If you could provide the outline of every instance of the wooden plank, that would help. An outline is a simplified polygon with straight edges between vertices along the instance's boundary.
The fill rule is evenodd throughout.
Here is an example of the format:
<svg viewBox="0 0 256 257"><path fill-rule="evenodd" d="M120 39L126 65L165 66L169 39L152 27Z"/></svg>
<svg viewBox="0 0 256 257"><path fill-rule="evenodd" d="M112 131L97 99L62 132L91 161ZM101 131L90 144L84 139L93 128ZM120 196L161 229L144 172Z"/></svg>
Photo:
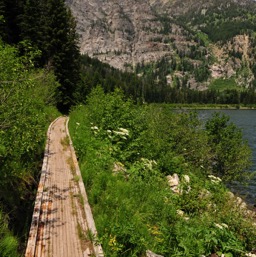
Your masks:
<svg viewBox="0 0 256 257"><path fill-rule="evenodd" d="M78 165L73 147L68 144L66 139L69 135L65 117L60 117L53 122L50 126L47 133L47 141L41 176L36 199L25 257L88 257L96 254L97 257L103 257L103 252L99 254L99 245L95 248L92 242L84 237L81 237L81 233L88 234L88 229L92 229L93 233L97 234L96 228L87 226L92 222L85 219L89 217L80 200L81 195L87 203L87 198L81 190L81 185L82 181L81 174L76 172L77 168L73 169ZM77 176L79 176L79 182L77 182Z"/></svg>

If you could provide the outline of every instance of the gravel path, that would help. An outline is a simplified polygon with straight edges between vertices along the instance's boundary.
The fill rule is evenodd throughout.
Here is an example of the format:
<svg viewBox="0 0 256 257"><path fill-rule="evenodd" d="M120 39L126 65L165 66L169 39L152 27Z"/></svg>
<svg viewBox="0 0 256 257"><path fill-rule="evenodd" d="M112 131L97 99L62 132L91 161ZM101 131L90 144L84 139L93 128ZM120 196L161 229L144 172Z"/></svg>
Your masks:
<svg viewBox="0 0 256 257"><path fill-rule="evenodd" d="M73 156L72 149L69 144L69 139L66 129L67 117L59 117L51 126L48 131L48 140L41 177L39 185L27 248L25 257L82 257L93 256L93 245L88 238L88 231L84 207L84 203L85 199L80 190L79 183L81 180L80 173L77 176L75 164L76 160L73 160Z"/></svg>

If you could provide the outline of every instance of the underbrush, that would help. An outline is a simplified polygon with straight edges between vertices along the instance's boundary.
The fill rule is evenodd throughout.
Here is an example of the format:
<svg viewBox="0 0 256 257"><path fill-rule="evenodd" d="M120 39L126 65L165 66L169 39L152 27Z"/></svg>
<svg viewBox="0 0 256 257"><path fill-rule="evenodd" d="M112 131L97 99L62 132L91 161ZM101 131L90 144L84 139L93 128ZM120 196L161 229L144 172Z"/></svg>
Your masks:
<svg viewBox="0 0 256 257"><path fill-rule="evenodd" d="M97 88L89 95L86 106L78 106L71 112L69 124L73 142L78 156L83 179L92 209L98 232L98 240L103 246L106 257L135 256L144 257L147 249L164 256L209 256L214 253L218 256L243 256L247 253L253 251L256 244L256 229L252 214L245 211L237 202L237 198L229 193L222 181L231 177L227 167L221 166L222 170L221 179L216 176L216 155L214 151L212 134L203 128L195 113L185 113L177 114L166 108L154 106L136 106L130 101L125 99L120 91L105 95L101 88ZM166 175L178 174L180 180L179 184L175 190L167 183ZM231 134L242 144L239 140L238 134ZM222 145L217 146L219 152ZM238 143L233 147L240 147Z"/></svg>
<svg viewBox="0 0 256 257"><path fill-rule="evenodd" d="M17 49L11 46L6 45L0 42L0 75L1 79L0 96L0 200L0 256L15 257L17 252L22 253L24 250L32 216L33 206L33 202L35 198L37 183L39 179L47 129L51 121L59 115L55 107L56 90L59 85L52 72L41 69L34 68L33 63L33 57L35 53L31 50L27 56L20 56Z"/></svg>

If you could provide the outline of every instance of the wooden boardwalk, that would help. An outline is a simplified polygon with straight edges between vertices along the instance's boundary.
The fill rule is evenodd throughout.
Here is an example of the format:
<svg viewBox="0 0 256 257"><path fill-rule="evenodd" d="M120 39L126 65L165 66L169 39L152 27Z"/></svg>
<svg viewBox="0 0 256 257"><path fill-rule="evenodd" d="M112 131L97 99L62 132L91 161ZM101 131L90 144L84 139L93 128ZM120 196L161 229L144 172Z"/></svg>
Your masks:
<svg viewBox="0 0 256 257"><path fill-rule="evenodd" d="M67 117L60 117L51 124L48 131L48 136L41 176L36 199L25 257L79 257L96 256L101 257L103 254L101 247L91 242L88 236L90 231L91 234L97 234L90 208L82 181L74 150L70 141L68 130L66 125L67 121Z"/></svg>

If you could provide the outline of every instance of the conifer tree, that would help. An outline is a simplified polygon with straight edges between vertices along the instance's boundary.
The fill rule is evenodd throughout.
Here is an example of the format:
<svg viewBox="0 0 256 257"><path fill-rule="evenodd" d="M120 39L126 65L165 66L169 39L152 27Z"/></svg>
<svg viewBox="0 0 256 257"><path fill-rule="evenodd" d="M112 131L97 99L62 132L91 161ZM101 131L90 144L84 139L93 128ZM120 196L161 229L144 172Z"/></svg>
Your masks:
<svg viewBox="0 0 256 257"><path fill-rule="evenodd" d="M25 0L24 6L19 25L21 29L21 36L23 40L29 40L34 48L41 51L41 57L38 63L41 66L46 66L54 70L55 74L61 85L59 97L59 109L66 111L70 107L73 101L73 93L79 81L80 56L78 46L75 21L69 9L65 4L64 0Z"/></svg>
<svg viewBox="0 0 256 257"><path fill-rule="evenodd" d="M20 16L20 22L19 24L21 32L21 36L22 40L30 41L35 50L40 50L42 54L41 55L40 60L38 60L38 65L41 66L45 65L47 62L47 56L48 58L47 50L49 39L49 34L47 30L47 16L45 1L37 0L25 0L22 14Z"/></svg>
<svg viewBox="0 0 256 257"><path fill-rule="evenodd" d="M79 57L78 40L75 28L76 24L74 19L71 14L71 11L65 6L65 2L62 0L47 0L47 8L49 23L49 36L50 40L48 49L47 50L49 56L48 63L54 67L55 74L61 85L60 92L60 96L62 100L59 103L59 108L65 111L72 105L73 97L73 93L77 84L79 81Z"/></svg>
<svg viewBox="0 0 256 257"><path fill-rule="evenodd" d="M5 37L6 35L5 26L6 28L5 23L5 8L4 1L2 0L0 0L0 37L2 40L4 36Z"/></svg>
<svg viewBox="0 0 256 257"><path fill-rule="evenodd" d="M10 44L17 43L20 39L20 30L18 25L19 21L18 20L19 16L22 11L23 3L23 1L13 0L0 0L0 35L1 39L8 43L12 43Z"/></svg>

